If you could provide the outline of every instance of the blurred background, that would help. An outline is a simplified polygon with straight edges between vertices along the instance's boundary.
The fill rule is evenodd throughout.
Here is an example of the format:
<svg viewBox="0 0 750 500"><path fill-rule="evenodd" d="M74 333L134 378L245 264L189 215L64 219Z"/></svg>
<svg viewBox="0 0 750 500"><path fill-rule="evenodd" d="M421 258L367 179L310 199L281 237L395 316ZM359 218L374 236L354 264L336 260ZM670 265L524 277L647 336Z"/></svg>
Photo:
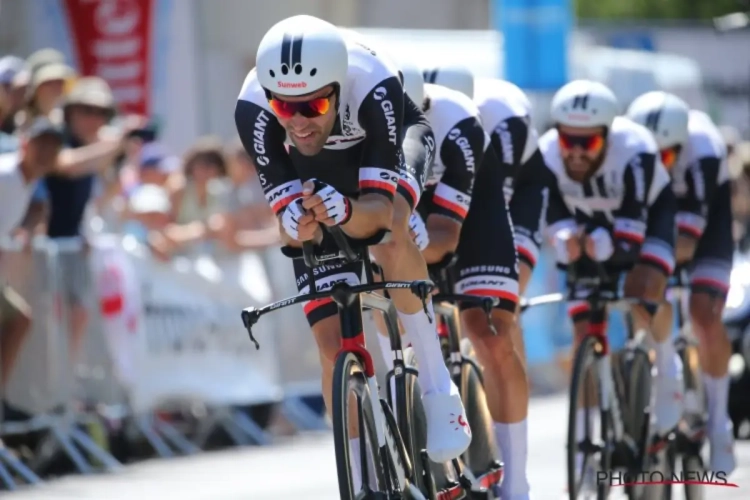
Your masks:
<svg viewBox="0 0 750 500"><path fill-rule="evenodd" d="M268 443L270 436L326 426L321 417L318 359L305 319L298 309L264 319L258 327L262 350L255 351L239 323L239 310L297 293L289 261L279 255L275 221L266 204L252 163L237 140L233 117L236 98L265 30L284 17L306 12L361 32L387 51L411 56L418 66L450 61L465 64L478 76L508 79L527 91L534 105L533 119L541 134L548 126L548 105L555 90L573 78L594 78L612 87L624 108L642 92L658 89L672 92L709 114L721 127L731 151L737 238L744 234L750 215L750 115L750 1L727 0L274 0L0 0L0 154L23 155L20 139L40 115L61 126L66 140L58 167L37 180L24 219L8 234L0 234L0 286L18 300L10 312L0 309L4 425L0 429L12 453L0 450L0 466L12 469L16 483L71 470L81 472L155 454L166 457L229 444ZM523 319L531 378L536 395L563 388L571 338L563 309L552 308ZM561 280L548 258L542 258L529 291L530 295L558 290ZM625 342L621 318L614 318L613 344ZM15 482L0 473L5 488Z"/></svg>

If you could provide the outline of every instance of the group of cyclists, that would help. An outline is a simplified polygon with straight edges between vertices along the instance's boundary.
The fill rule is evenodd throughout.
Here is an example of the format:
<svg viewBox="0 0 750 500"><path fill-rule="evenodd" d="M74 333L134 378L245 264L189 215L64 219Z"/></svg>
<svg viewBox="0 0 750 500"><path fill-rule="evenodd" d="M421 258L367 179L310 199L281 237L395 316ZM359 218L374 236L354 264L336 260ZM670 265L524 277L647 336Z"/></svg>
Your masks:
<svg viewBox="0 0 750 500"><path fill-rule="evenodd" d="M280 222L285 245L296 246L308 241L334 249L334 243L321 226L339 226L351 239L365 239L386 228L390 239L369 249L382 274L392 280L428 280L428 267L455 253L457 259L451 269L456 293L499 298L490 320L479 306L461 305L461 320L483 369L487 404L506 469L498 496L504 500L529 499L527 468L529 388L518 309L543 243L552 245L559 265L580 261L594 263L616 278L624 274L624 293L652 301L663 301L668 279L677 266L691 265L690 320L697 338L707 398L711 470L730 472L735 468L731 422L727 416L729 343L721 319L733 255L727 152L717 129L708 116L666 92L650 92L636 99L624 114L613 92L598 81L578 80L566 84L553 96L551 114L555 126L539 137L531 122L531 103L518 87L500 79L478 79L459 65L426 68L375 49L358 34L304 14L279 21L262 37L256 63L242 85L235 111L236 126L246 150L254 159L265 195ZM388 290L401 324L419 363L419 380L427 423L427 452L435 463L458 458L472 440L462 401L444 361L432 308L406 290ZM672 339L672 308L666 303L654 314L634 306L633 327L650 331L649 345L655 353L655 433L666 433L675 428L682 416L683 383L681 363ZM319 348L323 377L323 394L330 408L332 367L341 344L336 305L330 298L308 302L303 308ZM359 285L361 264L335 264L312 269L319 290L341 281ZM571 303L569 310L578 340L587 331L587 305ZM308 268L294 260L298 289L308 291ZM385 361L392 360L390 343L383 332L381 346ZM359 439L350 441L353 456L359 456ZM593 265L583 265L583 274L599 272Z"/></svg>

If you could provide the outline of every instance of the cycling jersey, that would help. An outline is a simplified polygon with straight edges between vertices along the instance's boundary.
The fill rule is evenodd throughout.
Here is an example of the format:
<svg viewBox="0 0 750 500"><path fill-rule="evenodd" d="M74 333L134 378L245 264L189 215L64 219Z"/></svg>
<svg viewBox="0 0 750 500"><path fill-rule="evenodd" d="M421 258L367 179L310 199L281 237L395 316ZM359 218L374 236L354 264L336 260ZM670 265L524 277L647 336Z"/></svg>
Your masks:
<svg viewBox="0 0 750 500"><path fill-rule="evenodd" d="M524 209L529 212L524 230L531 234L540 233L539 221L545 221L547 233L551 235L563 227L585 227L589 231L598 226L609 230L616 250L605 266L616 273L626 269L637 261L654 266L669 276L674 268L675 214L676 206L667 171L659 160L657 146L649 131L625 118L617 116L608 132L606 156L598 170L588 181L581 183L574 181L567 175L561 156L557 129L551 129L539 139L539 146L544 158L544 167L528 174L535 179L536 197L523 198ZM536 238L527 242L536 243Z"/></svg>
<svg viewBox="0 0 750 500"><path fill-rule="evenodd" d="M513 202L513 193L520 190L524 196L533 196L534 190L533 186L527 194L525 185L534 180L523 173L527 170L533 172L543 166L543 158L538 148L538 135L536 130L531 124L531 104L528 98L520 88L509 82L496 79L477 79L475 83L474 100L479 107L484 129L490 136L492 145L501 162L504 175L503 190L508 203L512 221L522 222L515 226L516 249L518 253L518 258L533 269L538 257L537 253L533 251L542 243L540 235L536 235L537 243L525 241L535 238L534 234L526 234L524 229L526 216L524 209L525 203Z"/></svg>
<svg viewBox="0 0 750 500"><path fill-rule="evenodd" d="M513 242L513 231L504 197L498 196L503 184L503 170L480 120L479 110L472 100L460 93L441 86L425 84L426 104L425 113L435 134L437 153L431 174L425 184L425 193L417 209L425 220L434 215L447 217L463 224L456 252L458 258L452 270L456 293L463 294L492 295L499 298L501 308L514 312L517 301L518 281L516 258ZM462 303L461 308L471 307Z"/></svg>
<svg viewBox="0 0 750 500"><path fill-rule="evenodd" d="M241 141L256 165L266 199L278 216L291 201L301 196L302 183L312 177L330 185L346 196L355 197L369 193L377 193L392 199L397 190L414 206L420 196L424 165L406 165L402 147L402 138L410 126L420 127L423 142L428 142L429 128L423 115L414 104L404 105L405 98L396 67L390 61L347 33L349 67L346 81L341 83L336 99L337 115L334 127L324 147L316 156L305 156L298 152L271 110L266 93L258 81L255 68L248 74L241 89L235 111L235 121ZM340 266L322 266L314 270L319 288L327 282L335 282L347 278L350 284L357 284L361 263ZM336 305L329 300L311 302L303 306L311 324L336 313ZM295 259L294 264L298 287L301 291L307 288L307 268Z"/></svg>
<svg viewBox="0 0 750 500"><path fill-rule="evenodd" d="M734 247L732 233L731 191L728 168L726 146L718 129L704 112L692 110L689 115L688 137L671 172L673 189L678 203L677 224L679 235L699 241L692 259L691 288L705 289L725 295L728 290Z"/></svg>

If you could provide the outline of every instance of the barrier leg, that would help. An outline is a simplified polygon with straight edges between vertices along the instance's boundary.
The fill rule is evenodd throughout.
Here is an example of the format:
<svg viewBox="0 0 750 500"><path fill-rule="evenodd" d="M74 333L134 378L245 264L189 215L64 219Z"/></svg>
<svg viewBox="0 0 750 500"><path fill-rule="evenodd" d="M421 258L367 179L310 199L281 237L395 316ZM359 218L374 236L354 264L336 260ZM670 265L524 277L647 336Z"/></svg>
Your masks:
<svg viewBox="0 0 750 500"><path fill-rule="evenodd" d="M291 397L284 400L282 410L287 419L296 427L301 430L318 430L316 431L328 430L329 426L325 418L319 415L310 408L298 397Z"/></svg>
<svg viewBox="0 0 750 500"><path fill-rule="evenodd" d="M40 484L42 481L34 472L19 460L8 450L4 448L0 448L0 466L4 471L6 467L2 465L3 461L12 470L22 477L25 482L29 484Z"/></svg>
<svg viewBox="0 0 750 500"><path fill-rule="evenodd" d="M5 467L0 463L0 480L5 485L7 489L12 491L17 490L17 486L11 475Z"/></svg>
<svg viewBox="0 0 750 500"><path fill-rule="evenodd" d="M257 444L260 445L269 445L272 441L272 436L264 430L251 418L245 413L237 409L233 409L229 416L234 425L236 425L240 430Z"/></svg>
<svg viewBox="0 0 750 500"><path fill-rule="evenodd" d="M109 453L103 449L96 443L84 432L79 429L73 428L70 432L70 436L73 442L86 451L102 464L106 471L114 471L119 469L122 465L118 460Z"/></svg>
<svg viewBox="0 0 750 500"><path fill-rule="evenodd" d="M147 416L141 416L136 418L134 424L136 428L146 439L154 451L162 458L170 458L175 456L170 447L155 429L151 418Z"/></svg>
<svg viewBox="0 0 750 500"><path fill-rule="evenodd" d="M172 425L167 422L156 420L154 423L156 431L163 435L166 440L176 449L186 455L191 455L200 452L201 450Z"/></svg>
<svg viewBox="0 0 750 500"><path fill-rule="evenodd" d="M76 447L69 434L59 427L53 427L51 430L51 437L57 444L59 449L61 448L64 453L69 457L78 471L82 474L89 474L93 472L93 469L90 464L86 461L84 457Z"/></svg>

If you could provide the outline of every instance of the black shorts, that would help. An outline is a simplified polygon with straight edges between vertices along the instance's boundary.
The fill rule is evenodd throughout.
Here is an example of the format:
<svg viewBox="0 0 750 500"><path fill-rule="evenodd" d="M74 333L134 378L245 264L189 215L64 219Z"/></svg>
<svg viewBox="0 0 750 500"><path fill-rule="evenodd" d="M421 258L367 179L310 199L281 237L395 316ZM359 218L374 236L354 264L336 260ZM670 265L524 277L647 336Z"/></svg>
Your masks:
<svg viewBox="0 0 750 500"><path fill-rule="evenodd" d="M692 260L690 277L691 293L702 292L712 295L726 298L729 289L731 269L733 264L734 244L732 232L731 195L728 188L728 183L724 184L715 195L710 207L705 229L699 240Z"/></svg>
<svg viewBox="0 0 750 500"><path fill-rule="evenodd" d="M313 274L315 278L316 291L324 291L330 289L335 283L344 282L353 286L360 285L364 267L362 262L328 265L323 265L313 268ZM332 298L324 298L303 303L303 310L311 327L318 322L338 313L337 305ZM293 265L297 287L300 294L309 293L309 280L308 269L303 259L293 259ZM320 246L334 253L338 248L329 233L324 232L324 238Z"/></svg>
<svg viewBox="0 0 750 500"><path fill-rule="evenodd" d="M458 246L456 251L457 261L450 271L455 293L498 297L500 301L499 308L508 311L514 312L518 301L518 264L514 241L513 230L502 189L503 181L502 174L494 169L481 169L477 175L467 216L463 223ZM424 193L418 209L422 217L428 217L432 207L432 190ZM478 306L469 304L459 304L461 310Z"/></svg>

